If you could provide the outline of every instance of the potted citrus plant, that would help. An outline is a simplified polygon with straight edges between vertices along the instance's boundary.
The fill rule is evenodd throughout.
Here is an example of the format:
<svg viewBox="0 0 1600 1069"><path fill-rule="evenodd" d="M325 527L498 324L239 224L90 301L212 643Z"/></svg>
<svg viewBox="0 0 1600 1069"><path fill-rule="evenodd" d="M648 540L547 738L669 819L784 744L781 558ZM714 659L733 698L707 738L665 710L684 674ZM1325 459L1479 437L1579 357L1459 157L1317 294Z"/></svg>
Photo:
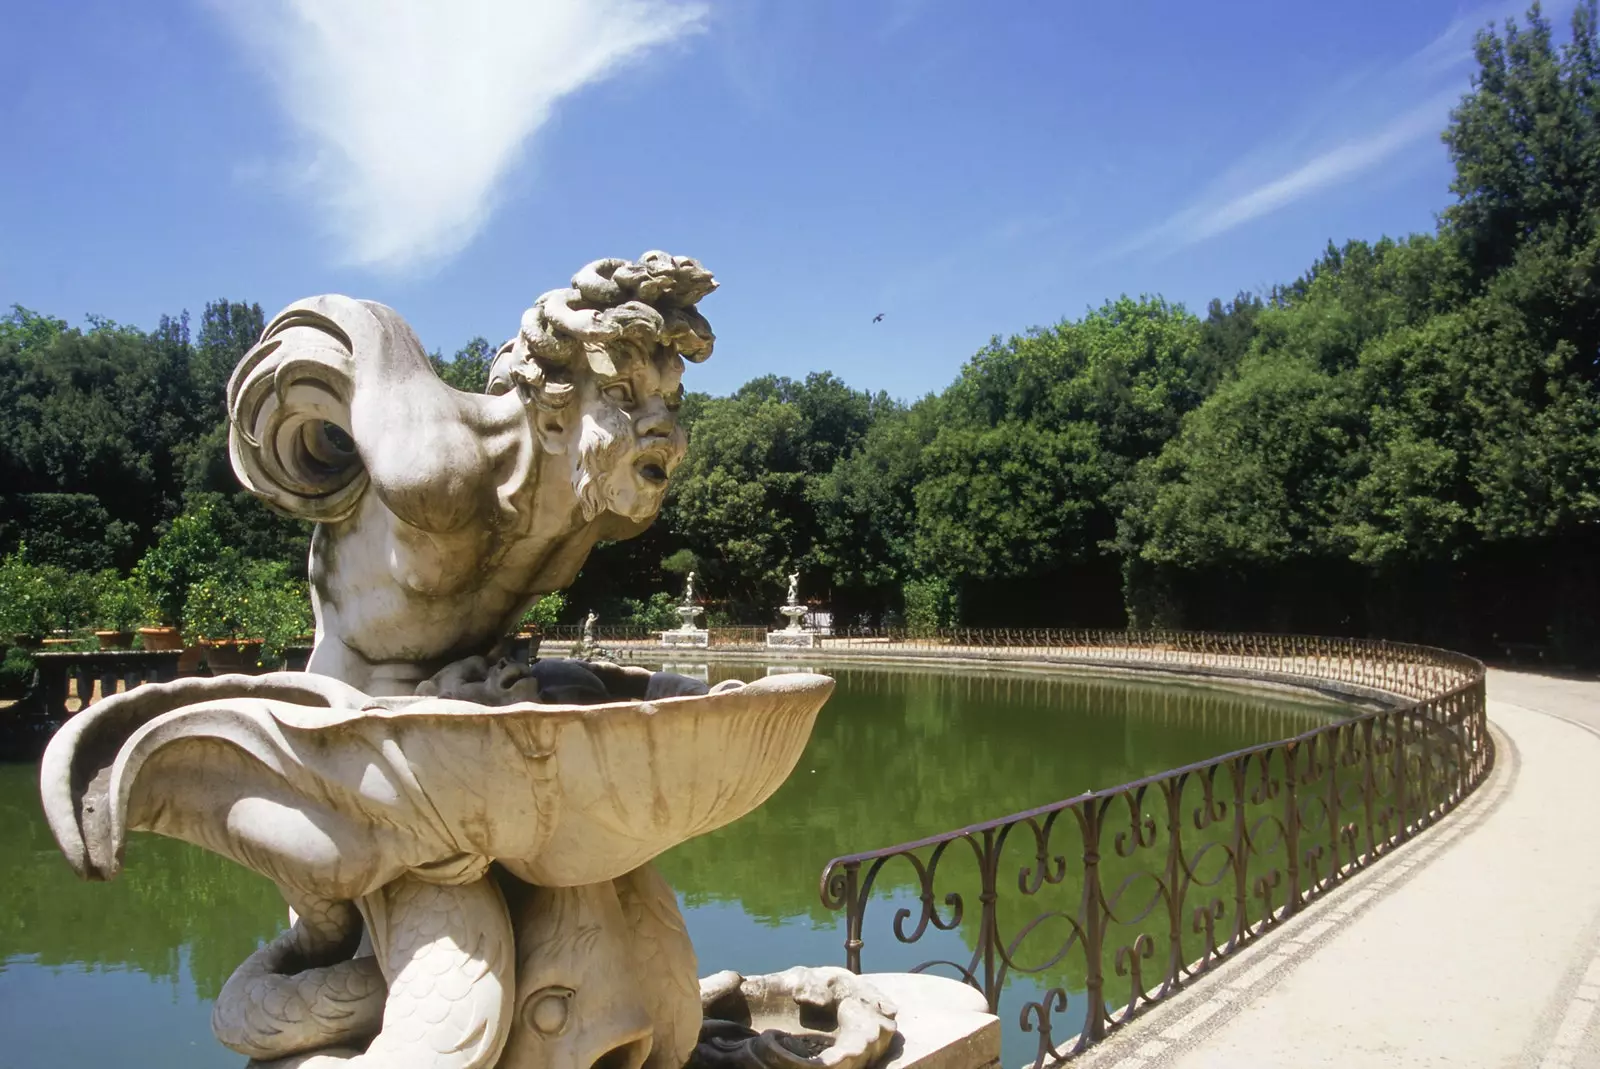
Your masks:
<svg viewBox="0 0 1600 1069"><path fill-rule="evenodd" d="M189 586L181 615L183 639L189 644L201 647L203 659L213 671L231 671L254 668L264 640L250 633L251 589L245 574L245 562L230 554L222 566L199 578Z"/></svg>
<svg viewBox="0 0 1600 1069"><path fill-rule="evenodd" d="M138 629L142 647L147 650L182 650L185 645L179 627L191 586L216 569L224 553L222 541L215 527L209 506L178 516L134 568L133 578L148 594L148 612L145 626Z"/></svg>
<svg viewBox="0 0 1600 1069"><path fill-rule="evenodd" d="M566 606L566 598L562 592L553 592L542 595L524 614L519 621L516 638L530 638L541 632L543 628L555 625Z"/></svg>
<svg viewBox="0 0 1600 1069"><path fill-rule="evenodd" d="M65 578L64 570L44 565L36 565L26 561L26 546L0 560L0 635L8 639L10 645L25 648L38 648L56 628L59 593L56 588Z"/></svg>
<svg viewBox="0 0 1600 1069"><path fill-rule="evenodd" d="M149 611L148 596L139 583L132 577L123 578L114 571L108 570L99 574L96 602L96 627L94 633L101 649L112 650L130 649L133 637L133 629L147 617Z"/></svg>
<svg viewBox="0 0 1600 1069"><path fill-rule="evenodd" d="M88 633L92 628L96 614L97 578L93 573L77 572L54 566L41 566L48 592L48 615L51 629L50 636L44 640L43 646L64 649L90 649Z"/></svg>
<svg viewBox="0 0 1600 1069"><path fill-rule="evenodd" d="M191 585L183 612L185 638L204 647L203 659L213 671L250 671L264 658L276 661L285 646L304 633L309 624L309 599L304 585L289 578L286 566L281 563L245 559L226 551L214 570Z"/></svg>
<svg viewBox="0 0 1600 1069"><path fill-rule="evenodd" d="M281 662L284 651L289 646L304 643L313 626L308 585L304 580L293 578L288 566L280 562L254 562L251 580L251 608L248 620L254 633L263 640L260 655L263 663L274 664Z"/></svg>

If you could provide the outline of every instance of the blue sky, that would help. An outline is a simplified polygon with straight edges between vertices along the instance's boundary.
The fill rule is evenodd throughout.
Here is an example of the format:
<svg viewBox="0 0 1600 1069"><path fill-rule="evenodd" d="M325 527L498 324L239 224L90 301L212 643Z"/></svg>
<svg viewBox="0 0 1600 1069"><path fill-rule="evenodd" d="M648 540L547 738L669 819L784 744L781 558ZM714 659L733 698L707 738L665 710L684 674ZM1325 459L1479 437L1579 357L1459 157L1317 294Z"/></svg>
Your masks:
<svg viewBox="0 0 1600 1069"><path fill-rule="evenodd" d="M910 398L942 387L989 337L1077 315L1118 293L1158 293L1202 312L1207 299L1293 279L1329 241L1428 230L1449 200L1450 165L1438 134L1471 76L1473 32L1524 5L1469 6L1447 0L1346 0L1323 4L1142 0L987 3L928 0L455 0L448 4L394 0L42 3L0 0L0 113L9 147L0 175L0 299L78 321L87 312L142 326L215 297L260 301L269 315L295 298L330 291L383 301L405 314L428 347L451 352L475 333L502 341L534 298L591 259L661 249L702 259L723 284L702 306L720 337L714 359L692 370L690 387L721 393L758 374L833 370L851 384ZM1571 3L1545 6L1560 22Z"/></svg>

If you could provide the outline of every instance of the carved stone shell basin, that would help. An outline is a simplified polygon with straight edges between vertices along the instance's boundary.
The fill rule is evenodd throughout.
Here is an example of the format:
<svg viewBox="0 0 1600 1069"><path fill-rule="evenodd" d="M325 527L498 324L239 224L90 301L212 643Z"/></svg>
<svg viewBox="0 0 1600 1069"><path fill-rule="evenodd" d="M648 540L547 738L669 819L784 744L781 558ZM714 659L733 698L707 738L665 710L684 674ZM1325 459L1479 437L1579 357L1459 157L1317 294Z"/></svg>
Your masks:
<svg viewBox="0 0 1600 1069"><path fill-rule="evenodd" d="M87 879L109 879L119 871L128 830L146 830L189 841L308 895L331 900L357 900L409 872L435 882L459 883L497 861L518 878L539 887L572 887L620 878L679 842L723 826L762 804L793 771L834 681L818 675L788 673L708 695L583 706L515 705L495 708L440 698L373 698L334 680L301 672L150 683L95 704L68 722L50 742L40 772L46 817L69 863Z"/></svg>

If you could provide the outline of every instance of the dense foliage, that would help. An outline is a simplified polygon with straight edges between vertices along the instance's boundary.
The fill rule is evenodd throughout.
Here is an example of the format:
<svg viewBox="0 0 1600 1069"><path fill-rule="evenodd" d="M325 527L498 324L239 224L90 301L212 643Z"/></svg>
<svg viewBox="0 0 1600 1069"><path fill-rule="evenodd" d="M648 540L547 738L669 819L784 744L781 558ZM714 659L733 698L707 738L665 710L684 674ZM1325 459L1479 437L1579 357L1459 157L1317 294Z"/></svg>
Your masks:
<svg viewBox="0 0 1600 1069"><path fill-rule="evenodd" d="M1479 34L1476 77L1443 135L1455 165L1454 193L1433 234L1331 245L1296 282L1211 304L1203 318L1157 297L1117 298L1077 319L991 341L943 392L908 404L854 390L831 374L753 380L729 397L689 396L682 411L693 441L658 524L632 543L599 547L566 600L542 611L667 627L687 571L709 603L711 622L775 622L788 571L800 570L805 597L834 609L838 623L1152 625L1343 632L1422 640L1491 652L1518 642L1554 647L1565 660L1594 659L1600 500L1600 20L1593 0L1579 4L1562 45L1536 6L1523 22ZM303 574L306 532L238 491L227 466L221 399L227 373L263 325L259 307L219 301L207 306L194 342L185 315L146 333L97 319L81 329L19 308L0 321L0 550L75 573L139 567L164 616L177 620L191 580L175 574L187 517L206 514L206 535L241 555ZM435 367L458 388L481 389L494 349L481 337Z"/></svg>

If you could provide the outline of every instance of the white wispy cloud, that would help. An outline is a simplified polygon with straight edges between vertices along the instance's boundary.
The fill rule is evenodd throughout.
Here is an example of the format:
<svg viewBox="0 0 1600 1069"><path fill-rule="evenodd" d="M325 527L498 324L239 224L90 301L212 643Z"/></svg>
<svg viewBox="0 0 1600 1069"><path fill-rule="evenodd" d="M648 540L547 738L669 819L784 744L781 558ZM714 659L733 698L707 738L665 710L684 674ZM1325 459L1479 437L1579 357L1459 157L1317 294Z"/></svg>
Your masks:
<svg viewBox="0 0 1600 1069"><path fill-rule="evenodd" d="M1374 171L1415 144L1437 138L1465 89L1477 30L1519 13L1524 0L1504 0L1456 18L1430 42L1388 70L1355 71L1314 110L1319 114L1276 136L1277 153L1270 145L1251 155L1192 202L1112 250L1111 257L1140 252L1172 252L1219 235L1320 192ZM1335 140L1317 134L1324 117L1342 112L1367 117L1367 126ZM1546 2L1545 14L1553 19L1572 6L1573 0ZM1413 102L1396 110L1396 102ZM1284 156L1299 149L1298 158Z"/></svg>
<svg viewBox="0 0 1600 1069"><path fill-rule="evenodd" d="M295 190L308 197L351 263L398 272L436 264L461 250L484 226L521 151L564 96L617 73L650 49L701 28L705 6L666 0L380 0L258 0L252 3L216 2L214 8L270 80L301 143L292 171Z"/></svg>
<svg viewBox="0 0 1600 1069"><path fill-rule="evenodd" d="M1339 184L1379 166L1401 150L1422 139L1437 136L1460 92L1451 89L1406 112L1369 136L1345 142L1314 157L1290 170L1220 204L1195 206L1176 214L1151 235L1151 240L1166 239L1179 246L1205 240L1280 209L1316 191Z"/></svg>

